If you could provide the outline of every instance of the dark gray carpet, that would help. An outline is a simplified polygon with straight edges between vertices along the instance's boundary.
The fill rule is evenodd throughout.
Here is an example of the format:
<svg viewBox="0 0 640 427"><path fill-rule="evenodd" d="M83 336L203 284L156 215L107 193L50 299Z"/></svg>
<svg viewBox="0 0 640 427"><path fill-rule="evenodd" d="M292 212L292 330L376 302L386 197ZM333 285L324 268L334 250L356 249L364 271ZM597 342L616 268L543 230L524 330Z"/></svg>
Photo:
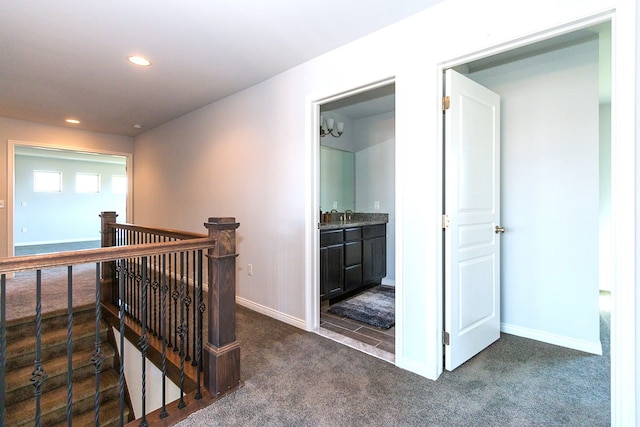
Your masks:
<svg viewBox="0 0 640 427"><path fill-rule="evenodd" d="M388 329L395 325L395 288L388 286L376 286L346 300L336 303L329 308L328 312L374 326L383 329Z"/></svg>
<svg viewBox="0 0 640 427"><path fill-rule="evenodd" d="M506 334L482 353L452 372L446 372L435 382L398 368L390 364L312 333L306 332L240 307L238 313L238 336L241 346L241 372L244 387L181 422L179 426L443 426L604 426L610 425L610 406L609 317L605 312L600 320L605 356L596 356Z"/></svg>

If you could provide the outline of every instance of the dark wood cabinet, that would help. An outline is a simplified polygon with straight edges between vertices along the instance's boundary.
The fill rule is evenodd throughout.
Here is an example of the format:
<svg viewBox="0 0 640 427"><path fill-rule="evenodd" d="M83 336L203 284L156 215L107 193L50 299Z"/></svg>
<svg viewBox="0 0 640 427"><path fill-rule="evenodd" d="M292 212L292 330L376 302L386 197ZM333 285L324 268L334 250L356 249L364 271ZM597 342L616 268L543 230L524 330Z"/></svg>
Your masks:
<svg viewBox="0 0 640 427"><path fill-rule="evenodd" d="M336 297L344 293L356 290L363 286L381 282L382 278L386 276L386 224L380 224L371 226L353 227L321 231L320 236L320 298L324 300Z"/></svg>
<svg viewBox="0 0 640 427"><path fill-rule="evenodd" d="M338 230L331 230L321 233L320 264L320 290L321 300L331 298L344 292L344 256L343 229Z"/></svg>
<svg viewBox="0 0 640 427"><path fill-rule="evenodd" d="M375 225L371 226L363 227L363 260L362 264L363 270L363 284L380 283L382 278L386 276L386 225Z"/></svg>
<svg viewBox="0 0 640 427"><path fill-rule="evenodd" d="M362 285L362 227L359 227L345 229L345 241L344 245L345 251L345 259L344 290L347 292L356 289Z"/></svg>

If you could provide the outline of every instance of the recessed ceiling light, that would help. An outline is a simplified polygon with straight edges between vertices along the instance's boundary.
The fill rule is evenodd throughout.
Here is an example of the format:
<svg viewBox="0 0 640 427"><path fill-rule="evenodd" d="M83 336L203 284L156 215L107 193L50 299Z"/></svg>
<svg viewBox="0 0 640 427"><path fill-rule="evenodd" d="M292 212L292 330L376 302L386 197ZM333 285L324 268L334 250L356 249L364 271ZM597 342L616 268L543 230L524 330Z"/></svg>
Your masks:
<svg viewBox="0 0 640 427"><path fill-rule="evenodd" d="M142 125L138 124L135 124L131 126L134 128L137 129L142 129Z"/></svg>
<svg viewBox="0 0 640 427"><path fill-rule="evenodd" d="M68 123L73 124L79 124L80 122L80 121L76 119L72 119L71 118L64 120Z"/></svg>
<svg viewBox="0 0 640 427"><path fill-rule="evenodd" d="M138 55L132 55L128 57L128 60L132 63L136 65L145 67L151 65L151 63L148 59Z"/></svg>

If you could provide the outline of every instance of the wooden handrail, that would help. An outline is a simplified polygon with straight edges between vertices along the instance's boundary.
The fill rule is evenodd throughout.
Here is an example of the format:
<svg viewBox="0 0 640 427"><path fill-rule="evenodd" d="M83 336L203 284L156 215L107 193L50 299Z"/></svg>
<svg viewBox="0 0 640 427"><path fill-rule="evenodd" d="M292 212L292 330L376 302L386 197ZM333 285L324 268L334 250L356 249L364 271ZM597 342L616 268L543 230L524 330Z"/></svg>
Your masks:
<svg viewBox="0 0 640 427"><path fill-rule="evenodd" d="M120 229L134 231L144 232L179 239L188 239L203 238L208 236L205 234L170 229L165 229L155 228L127 223L113 223L109 222L105 224L112 228L116 229Z"/></svg>
<svg viewBox="0 0 640 427"><path fill-rule="evenodd" d="M108 262L126 258L142 257L183 251L214 248L216 244L215 239L208 237L200 237L186 240L167 242L111 247L83 250L72 252L65 252L4 258L0 258L0 274L6 274L16 272L82 264L89 263Z"/></svg>

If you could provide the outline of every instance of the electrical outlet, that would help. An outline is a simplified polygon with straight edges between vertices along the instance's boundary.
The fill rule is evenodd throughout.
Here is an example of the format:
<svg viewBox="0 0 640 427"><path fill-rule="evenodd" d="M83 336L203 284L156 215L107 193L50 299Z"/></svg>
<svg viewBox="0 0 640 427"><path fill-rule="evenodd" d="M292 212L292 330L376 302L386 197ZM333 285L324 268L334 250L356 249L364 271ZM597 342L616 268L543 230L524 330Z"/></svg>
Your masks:
<svg viewBox="0 0 640 427"><path fill-rule="evenodd" d="M27 227L21 227L21 232L23 233L27 232Z"/></svg>
<svg viewBox="0 0 640 427"><path fill-rule="evenodd" d="M253 274L253 265L251 264L247 264L247 274L250 276L254 275Z"/></svg>
<svg viewBox="0 0 640 427"><path fill-rule="evenodd" d="M337 201L333 201L333 209L337 209L338 207L338 203Z"/></svg>
<svg viewBox="0 0 640 427"><path fill-rule="evenodd" d="M380 202L378 201L374 201L374 208L375 210L379 210L380 208Z"/></svg>
<svg viewBox="0 0 640 427"><path fill-rule="evenodd" d="M0 208L4 208L5 206L5 202L4 200L0 200Z"/></svg>

